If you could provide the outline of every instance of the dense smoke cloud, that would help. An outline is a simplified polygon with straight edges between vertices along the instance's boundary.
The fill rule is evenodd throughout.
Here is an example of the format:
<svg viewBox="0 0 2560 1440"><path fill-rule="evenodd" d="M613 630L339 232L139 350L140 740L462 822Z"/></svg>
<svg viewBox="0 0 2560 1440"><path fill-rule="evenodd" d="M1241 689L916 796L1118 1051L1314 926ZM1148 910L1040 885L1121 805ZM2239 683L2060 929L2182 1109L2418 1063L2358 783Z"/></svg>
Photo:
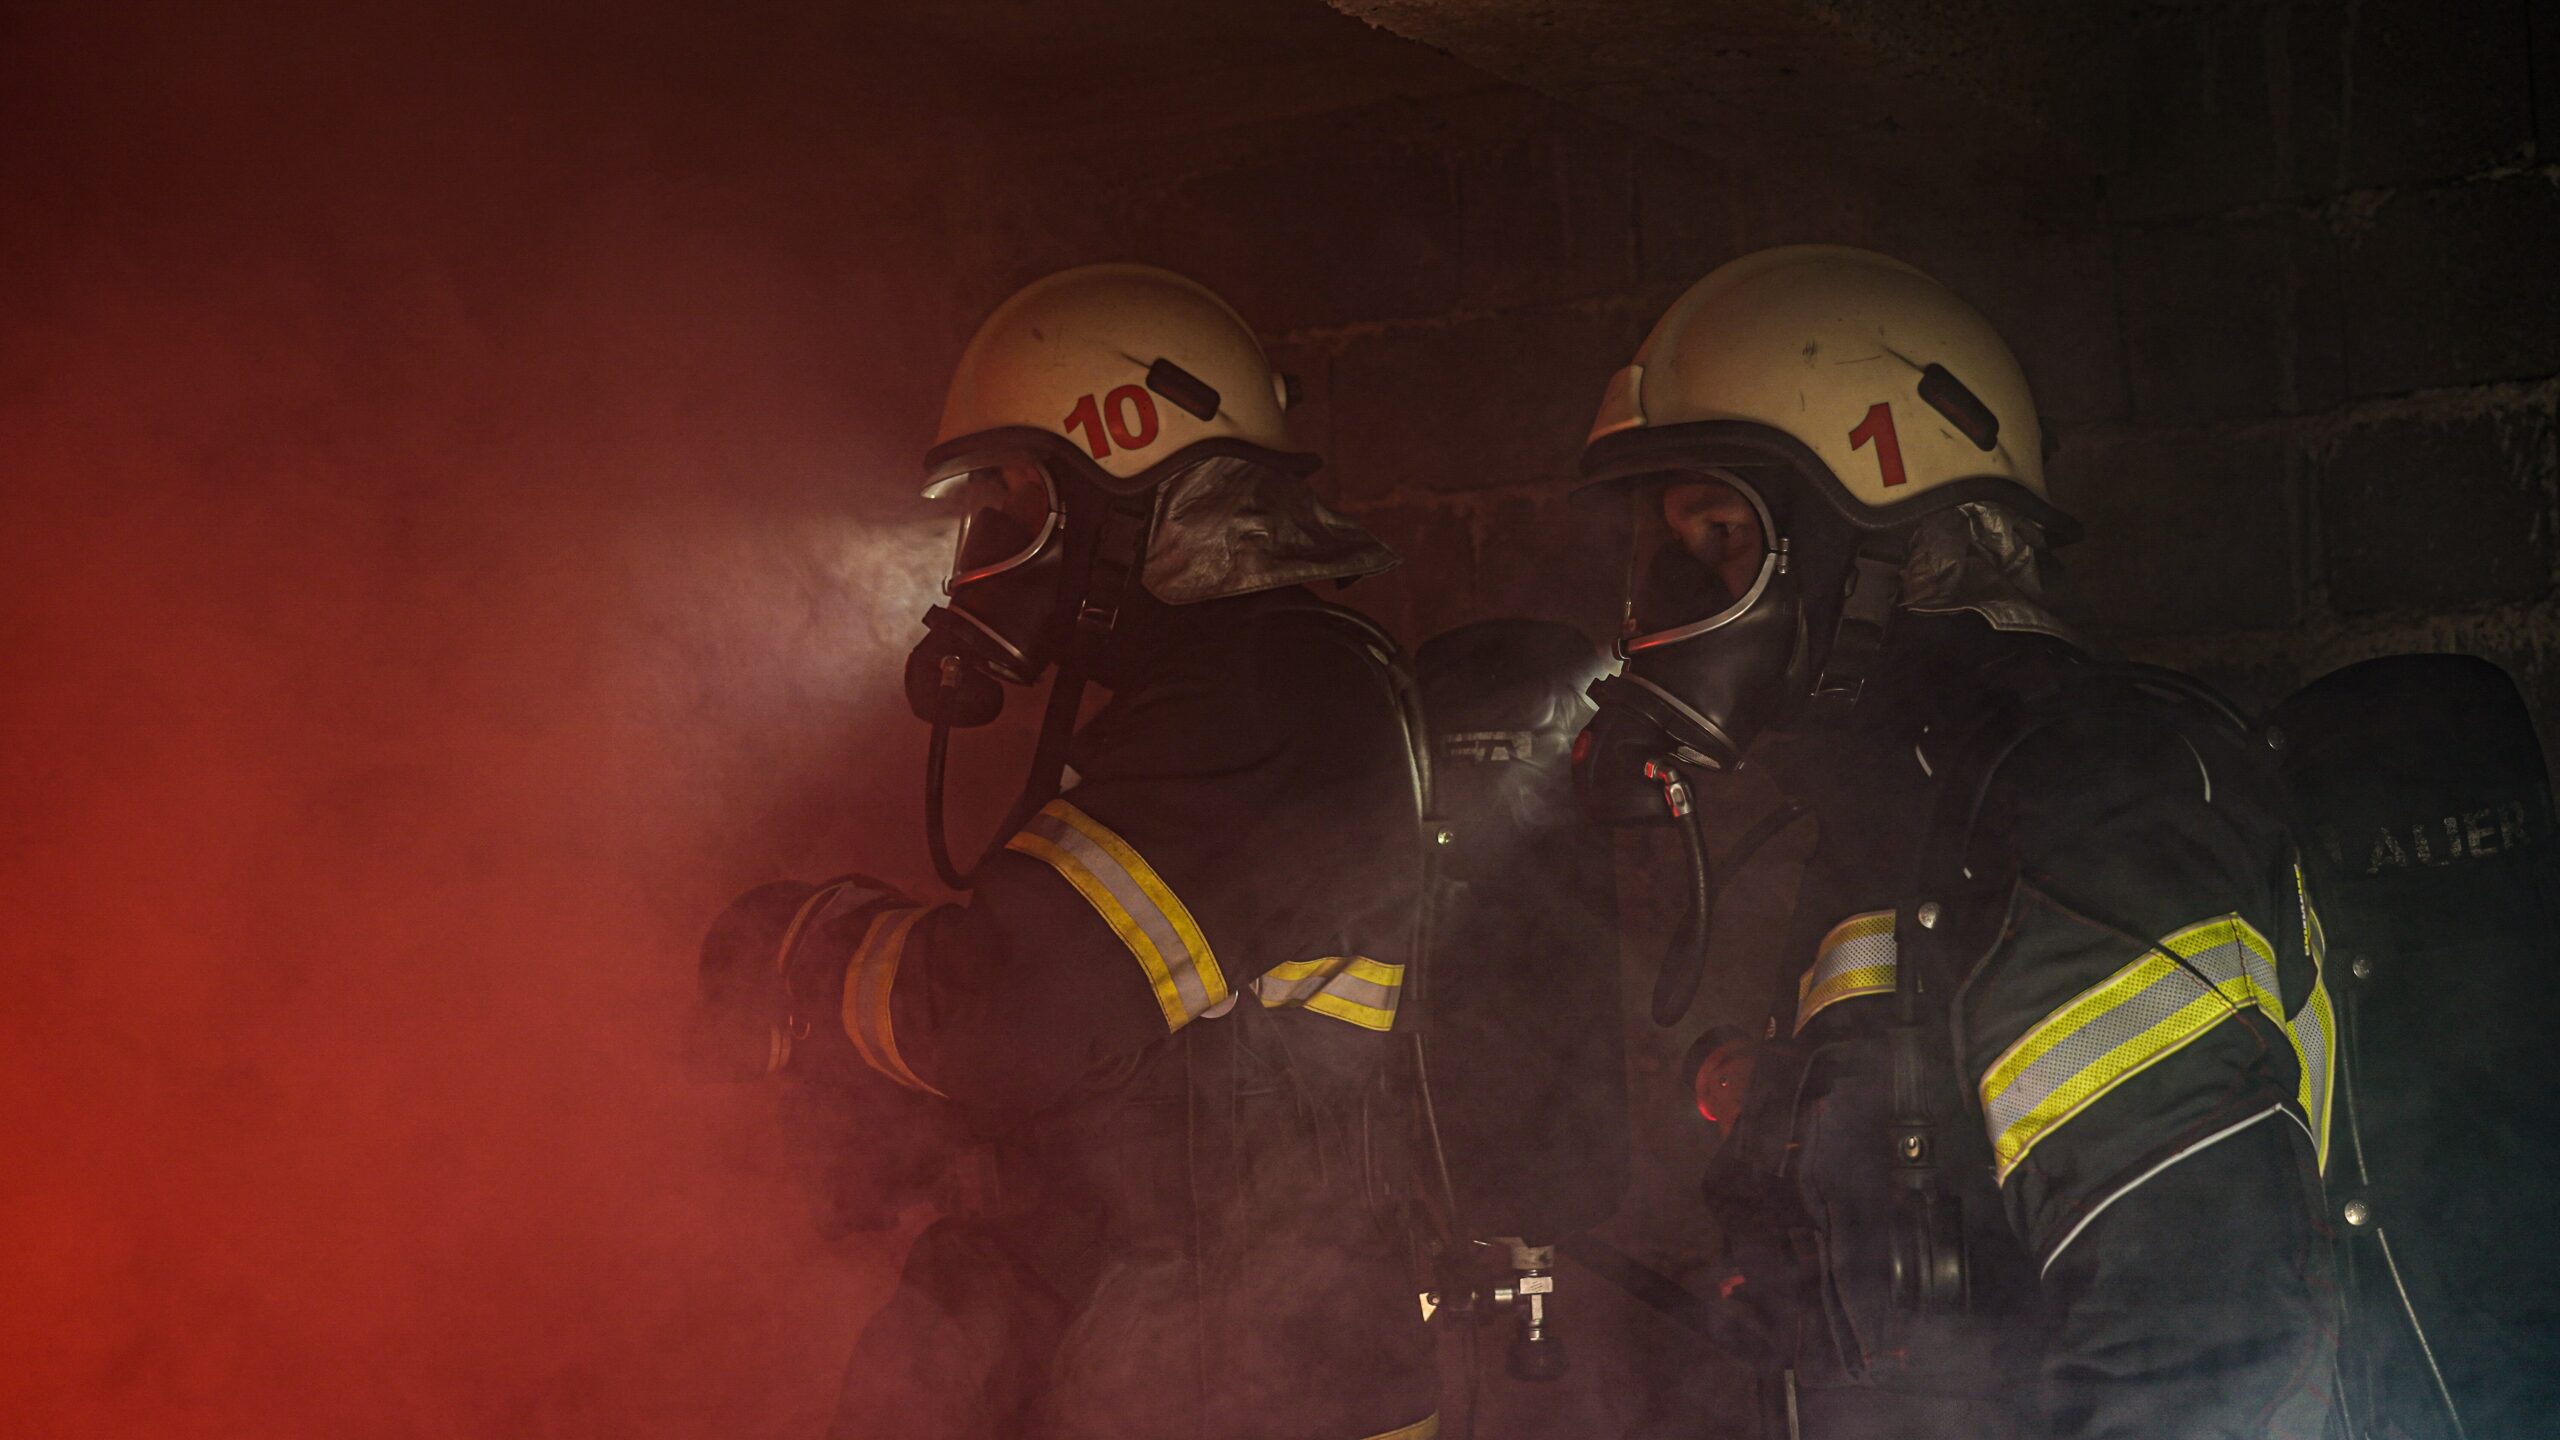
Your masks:
<svg viewBox="0 0 2560 1440"><path fill-rule="evenodd" d="M864 75L825 73L789 23L751 44L713 22L562 12L540 25L436 7L158 9L73 5L0 13L0 668L0 913L7 914L9 997L0 1016L0 1428L39 1436L682 1436L813 1433L831 1403L841 1355L896 1264L896 1238L824 1244L779 1161L762 1096L689 1085L675 1062L695 936L728 894L764 879L862 866L915 882L919 729L897 701L896 665L939 573L944 538L906 497L950 344L918 190L875 153Z"/></svg>

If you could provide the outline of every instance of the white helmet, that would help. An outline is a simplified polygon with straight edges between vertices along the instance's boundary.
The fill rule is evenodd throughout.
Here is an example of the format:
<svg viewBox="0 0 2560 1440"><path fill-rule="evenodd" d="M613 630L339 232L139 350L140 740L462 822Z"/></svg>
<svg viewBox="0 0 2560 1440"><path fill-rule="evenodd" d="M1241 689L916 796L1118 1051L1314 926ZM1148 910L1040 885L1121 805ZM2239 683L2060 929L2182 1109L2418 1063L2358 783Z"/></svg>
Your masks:
<svg viewBox="0 0 2560 1440"><path fill-rule="evenodd" d="M2024 587L2042 543L2072 539L2077 528L2046 496L2041 425L2025 379L2008 347L1977 312L1927 276L1889 257L1838 246L1792 246L1760 252L1723 265L1678 298L1606 389L1582 459L1592 489L1632 497L1628 605L1619 651L1630 662L1602 707L1626 712L1628 744L1640 750L1664 735L1689 763L1734 765L1755 734L1816 704L1855 704L1898 608L1975 610L1998 627L2054 630ZM1980 593L1971 554L1996 542L2004 568L1995 579L2021 595Z"/></svg>
<svg viewBox="0 0 2560 1440"><path fill-rule="evenodd" d="M2042 426L2025 378L2008 346L1976 310L1915 268L1880 254L1840 246L1789 246L1729 261L1685 292L1655 325L1632 361L1610 380L1588 438L1585 470L1598 479L1629 472L1684 441L1744 440L1745 451L1798 451L1793 457L1860 529L1882 528L1968 500L2003 500L2063 537L2076 528L2050 504L2044 475Z"/></svg>
<svg viewBox="0 0 2560 1440"><path fill-rule="evenodd" d="M1396 556L1372 535L1323 505L1304 481L1319 461L1296 448L1283 415L1291 393L1240 316L1205 287L1168 271L1132 263L1070 269L1036 282L995 309L963 352L948 393L938 439L925 458L927 496L962 501L953 565L944 587L953 605L928 624L966 627L984 642L983 668L1005 679L1028 680L1061 651L1069 623L1108 632L1121 605L1136 598L1124 578L1161 603L1182 605L1324 579L1348 579L1392 567Z"/></svg>
<svg viewBox="0 0 2560 1440"><path fill-rule="evenodd" d="M1037 431L1065 439L1108 478L1142 484L1154 467L1204 441L1223 440L1255 447L1303 472L1315 468L1315 458L1299 453L1286 424L1287 381L1273 371L1250 327L1231 307L1205 287L1167 270L1136 264L1103 264L1056 273L1015 294L988 317L964 351L950 385L935 448L928 459L929 482L955 475L975 444L1010 431Z"/></svg>

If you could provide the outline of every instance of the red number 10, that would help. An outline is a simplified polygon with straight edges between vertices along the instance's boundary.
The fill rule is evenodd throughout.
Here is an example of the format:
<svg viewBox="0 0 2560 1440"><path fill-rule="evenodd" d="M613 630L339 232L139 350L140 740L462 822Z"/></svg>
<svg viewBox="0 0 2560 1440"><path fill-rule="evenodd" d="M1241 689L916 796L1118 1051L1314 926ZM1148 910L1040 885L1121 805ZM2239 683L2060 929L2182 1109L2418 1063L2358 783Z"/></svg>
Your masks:
<svg viewBox="0 0 2560 1440"><path fill-rule="evenodd" d="M1860 425L1847 434L1853 450L1863 448L1872 440L1876 445L1883 486L1890 488L1906 483L1907 477L1889 404L1880 402L1870 407Z"/></svg>
<svg viewBox="0 0 2560 1440"><path fill-rule="evenodd" d="M1159 419L1151 394L1141 386L1133 384L1117 387L1099 402L1093 394L1084 395L1063 422L1067 429L1081 431L1086 447L1096 460L1110 456L1114 443L1127 450L1141 449L1153 442L1159 433Z"/></svg>

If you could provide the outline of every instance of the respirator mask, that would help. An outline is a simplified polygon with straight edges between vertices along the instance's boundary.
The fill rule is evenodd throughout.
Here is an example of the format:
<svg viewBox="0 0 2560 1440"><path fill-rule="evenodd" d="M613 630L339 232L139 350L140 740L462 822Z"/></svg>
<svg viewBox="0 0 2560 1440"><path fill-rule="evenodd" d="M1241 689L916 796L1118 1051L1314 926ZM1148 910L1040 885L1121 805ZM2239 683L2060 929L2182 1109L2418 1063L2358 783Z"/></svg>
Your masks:
<svg viewBox="0 0 2560 1440"><path fill-rule="evenodd" d="M1127 664L1132 630L1162 640L1169 612L1222 599L1327 580L1342 583L1392 567L1396 557L1370 533L1320 502L1304 477L1314 462L1226 438L1196 443L1137 476L1113 476L1093 466L1056 437L1016 427L945 447L928 460L939 475L926 495L955 504L960 516L944 590L948 600L923 616L927 633L907 658L904 690L913 712L934 727L928 758L928 826L939 874L957 888L969 875L948 863L939 820L941 780L950 730L991 724L1002 710L1004 685L1031 686L1055 668L1030 779L1004 834L1055 793L1085 685Z"/></svg>
<svg viewBox="0 0 2560 1440"><path fill-rule="evenodd" d="M1584 799L1596 818L1623 823L1663 817L1667 808L1660 786L1665 766L1718 771L1735 769L1749 745L1784 714L1803 687L1807 650L1800 575L1791 544L1762 489L1736 470L1693 470L1650 476L1622 488L1630 513L1627 600L1618 648L1623 670L1592 687L1599 710L1576 752Z"/></svg>
<svg viewBox="0 0 2560 1440"><path fill-rule="evenodd" d="M1023 457L954 475L931 486L926 495L956 507L960 515L950 564L942 588L948 604L931 607L923 618L928 633L909 656L904 687L912 710L929 723L967 729L993 722L1002 707L1001 683L1031 685L1053 661L1066 604L1065 508L1056 479L1045 464Z"/></svg>
<svg viewBox="0 0 2560 1440"><path fill-rule="evenodd" d="M1643 473L1597 493L1629 507L1626 605L1617 650L1621 671L1590 687L1598 711L1574 744L1575 781L1587 814L1610 824L1672 823L1684 841L1688 875L1686 916L1670 942L1654 988L1652 1010L1657 1025L1672 1026L1686 1016L1702 974L1716 896L1691 781L1700 772L1734 770L1755 738L1784 717L1806 688L1807 632L1798 562L1767 490L1739 470L1701 467Z"/></svg>
<svg viewBox="0 0 2560 1440"><path fill-rule="evenodd" d="M927 491L928 498L957 502L960 515L944 589L949 603L930 607L923 618L926 632L907 658L903 686L912 711L932 726L926 769L926 818L930 853L939 877L955 889L972 884L977 866L962 869L952 858L941 813L950 733L992 723L1003 710L1003 685L1030 686L1054 665L1060 673L1049 694L1030 775L1000 835L1019 827L1060 785L1076 714L1093 669L1134 592L1156 502L1155 487L1141 482L1116 491L1060 481L1060 461L1035 449L1008 446L979 455L952 456Z"/></svg>

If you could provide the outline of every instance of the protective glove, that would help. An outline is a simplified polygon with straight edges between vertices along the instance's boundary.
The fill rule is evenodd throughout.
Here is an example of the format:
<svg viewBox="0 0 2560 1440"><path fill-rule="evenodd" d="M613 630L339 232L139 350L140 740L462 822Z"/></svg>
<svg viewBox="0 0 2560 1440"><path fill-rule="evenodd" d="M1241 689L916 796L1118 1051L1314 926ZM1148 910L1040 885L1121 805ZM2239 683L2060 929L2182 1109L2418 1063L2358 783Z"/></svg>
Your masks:
<svg viewBox="0 0 2560 1440"><path fill-rule="evenodd" d="M850 955L834 946L812 947L805 942L820 928L839 935L868 912L904 901L895 889L868 877L848 876L821 886L792 881L772 882L743 893L716 918L702 941L698 969L698 997L685 1040L687 1068L700 1080L750 1081L789 1069L815 1024L831 1020L843 965Z"/></svg>

